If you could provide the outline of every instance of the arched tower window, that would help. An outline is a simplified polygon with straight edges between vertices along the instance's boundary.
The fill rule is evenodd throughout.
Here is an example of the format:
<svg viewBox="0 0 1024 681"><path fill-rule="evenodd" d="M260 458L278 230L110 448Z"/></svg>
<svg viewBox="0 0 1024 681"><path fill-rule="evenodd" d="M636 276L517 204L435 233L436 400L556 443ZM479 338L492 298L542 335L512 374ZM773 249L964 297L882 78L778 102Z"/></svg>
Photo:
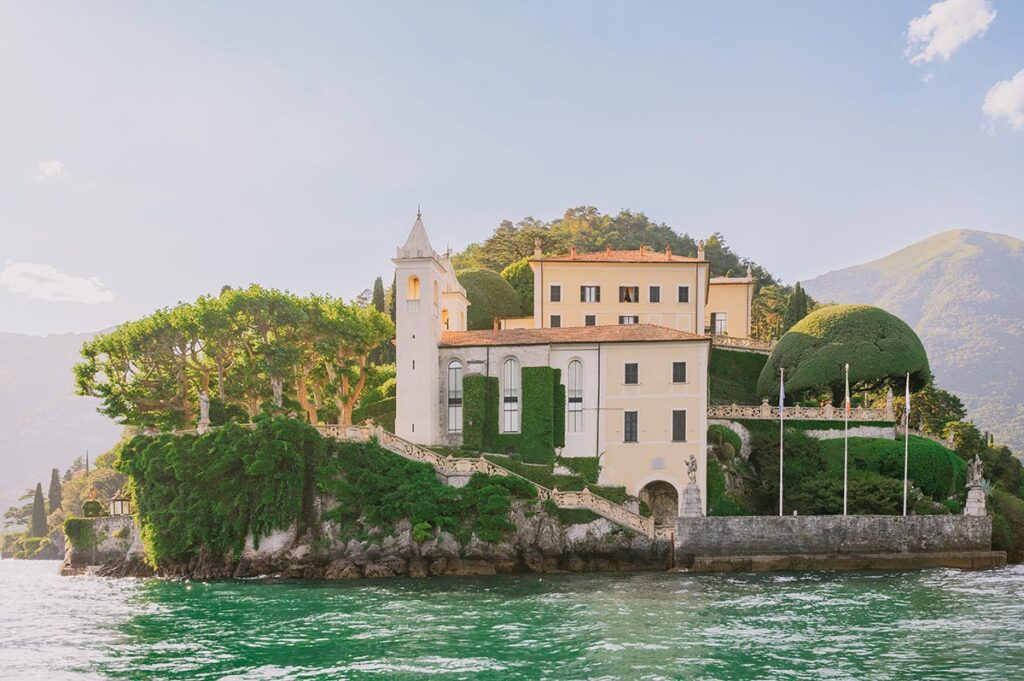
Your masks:
<svg viewBox="0 0 1024 681"><path fill-rule="evenodd" d="M507 358L503 365L503 432L520 432L520 403L521 399L520 382L520 370L518 361L513 358Z"/></svg>
<svg viewBox="0 0 1024 681"><path fill-rule="evenodd" d="M418 301L420 298L420 280L418 276L413 275L408 278L407 293L407 300L412 301Z"/></svg>
<svg viewBox="0 0 1024 681"><path fill-rule="evenodd" d="M578 433L583 431L583 366L581 360L572 360L568 366L567 399L568 414L567 427L569 432Z"/></svg>
<svg viewBox="0 0 1024 681"><path fill-rule="evenodd" d="M449 330L450 326L450 314L448 309L444 308L441 313L441 317L442 327L445 331Z"/></svg>
<svg viewBox="0 0 1024 681"><path fill-rule="evenodd" d="M454 360L448 364L447 390L448 418L448 433L461 433L463 416L463 367L460 361Z"/></svg>

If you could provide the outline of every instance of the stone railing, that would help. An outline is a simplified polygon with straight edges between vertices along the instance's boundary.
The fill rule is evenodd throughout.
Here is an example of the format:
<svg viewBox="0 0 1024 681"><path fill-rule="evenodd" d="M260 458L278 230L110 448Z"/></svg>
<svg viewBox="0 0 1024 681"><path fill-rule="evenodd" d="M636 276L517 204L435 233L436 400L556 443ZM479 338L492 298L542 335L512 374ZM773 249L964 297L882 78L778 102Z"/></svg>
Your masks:
<svg viewBox="0 0 1024 681"><path fill-rule="evenodd" d="M779 408L765 401L758 405L711 405L708 410L708 418L729 419L747 419L778 420L780 415ZM827 404L819 407L794 406L785 408L784 418L788 420L813 420L840 421L844 420L843 409ZM886 421L891 422L895 420L895 415L891 406L884 408L870 408L858 407L851 409L849 420L853 422L878 421Z"/></svg>
<svg viewBox="0 0 1024 681"><path fill-rule="evenodd" d="M718 347L739 349L766 354L770 354L775 344L775 341L765 341L749 338L734 337L725 335L712 335L712 344Z"/></svg>

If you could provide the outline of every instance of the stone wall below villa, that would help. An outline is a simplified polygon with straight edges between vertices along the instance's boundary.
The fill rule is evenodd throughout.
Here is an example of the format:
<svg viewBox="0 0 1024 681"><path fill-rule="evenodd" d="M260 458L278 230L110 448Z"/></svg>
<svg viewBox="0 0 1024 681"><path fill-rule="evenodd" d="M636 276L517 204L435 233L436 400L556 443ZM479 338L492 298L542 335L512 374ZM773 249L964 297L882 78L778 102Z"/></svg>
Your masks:
<svg viewBox="0 0 1024 681"><path fill-rule="evenodd" d="M939 565L962 567L990 567L1005 563L1005 553L991 551L992 522L988 516L936 515L932 516L763 516L679 518L677 526L675 551L677 563L708 569L760 569L804 569L910 568Z"/></svg>

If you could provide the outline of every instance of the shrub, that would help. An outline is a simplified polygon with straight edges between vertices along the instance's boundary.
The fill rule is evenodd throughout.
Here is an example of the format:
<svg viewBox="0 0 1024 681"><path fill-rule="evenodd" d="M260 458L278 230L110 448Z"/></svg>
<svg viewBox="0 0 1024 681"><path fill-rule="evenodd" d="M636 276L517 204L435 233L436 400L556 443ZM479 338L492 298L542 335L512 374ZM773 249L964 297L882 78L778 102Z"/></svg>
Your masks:
<svg viewBox="0 0 1024 681"><path fill-rule="evenodd" d="M1008 562L1015 563L1024 561L1024 501L1003 490L995 489L988 497L991 515L993 516L993 530L992 541L993 549L1007 551Z"/></svg>
<svg viewBox="0 0 1024 681"><path fill-rule="evenodd" d="M715 404L752 404L758 402L758 379L767 359L765 354L723 349L716 347L712 349L708 370L710 390L710 401Z"/></svg>
<svg viewBox="0 0 1024 681"><path fill-rule="evenodd" d="M556 461L583 478L589 483L594 484L598 483L600 468L598 457L561 457Z"/></svg>
<svg viewBox="0 0 1024 681"><path fill-rule="evenodd" d="M519 302L520 314L524 316L531 316L534 312L534 275L526 257L507 265L501 272L501 277L507 281L515 291Z"/></svg>
<svg viewBox="0 0 1024 681"><path fill-rule="evenodd" d="M63 528L65 536L76 550L87 550L95 546L96 540L93 520L88 518L81 518L71 517L64 521Z"/></svg>
<svg viewBox="0 0 1024 681"><path fill-rule="evenodd" d="M727 492L725 478L718 461L713 457L709 457L707 463L707 515L712 516L723 516L748 515L746 509L733 497Z"/></svg>
<svg viewBox="0 0 1024 681"><path fill-rule="evenodd" d="M520 312L519 298L514 288L496 272L482 268L463 269L457 273L458 280L465 287L469 306L467 317L467 327L472 330L484 330L493 328L494 319L519 316Z"/></svg>
<svg viewBox="0 0 1024 681"><path fill-rule="evenodd" d="M783 335L773 350L758 379L757 390L759 395L771 399L779 393L779 368L786 368L786 393L795 398L810 391L827 389L832 392L834 405L842 403L844 386L844 364L850 364L850 382L853 389L876 389L888 384L901 386L904 375L910 372L913 391L923 387L931 378L927 355L919 338L905 322L879 308L866 305L834 305L822 308L808 315Z"/></svg>

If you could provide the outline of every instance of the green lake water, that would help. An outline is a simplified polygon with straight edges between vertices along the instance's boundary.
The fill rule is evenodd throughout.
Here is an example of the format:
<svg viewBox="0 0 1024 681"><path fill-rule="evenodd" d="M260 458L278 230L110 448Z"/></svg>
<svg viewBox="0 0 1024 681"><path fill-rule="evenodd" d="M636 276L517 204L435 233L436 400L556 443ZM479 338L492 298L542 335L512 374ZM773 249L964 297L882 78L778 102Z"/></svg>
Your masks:
<svg viewBox="0 0 1024 681"><path fill-rule="evenodd" d="M815 573L759 575L620 574L333 582L277 582L262 580L210 583L58 577L56 562L0 561L0 679L396 679L426 677L445 679L1024 679L1024 567L982 572L939 570L911 573Z"/></svg>

